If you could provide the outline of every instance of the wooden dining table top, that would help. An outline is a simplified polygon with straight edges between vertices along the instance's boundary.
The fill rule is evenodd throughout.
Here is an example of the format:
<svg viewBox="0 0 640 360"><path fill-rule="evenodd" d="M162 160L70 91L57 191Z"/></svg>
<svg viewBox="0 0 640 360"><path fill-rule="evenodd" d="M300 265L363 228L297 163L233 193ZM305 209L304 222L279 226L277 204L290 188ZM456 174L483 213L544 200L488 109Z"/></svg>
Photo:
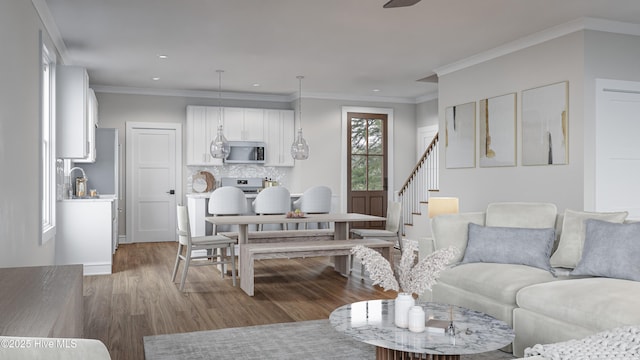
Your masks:
<svg viewBox="0 0 640 360"><path fill-rule="evenodd" d="M205 221L218 225L232 225L255 224L268 224L291 223L338 222L380 221L386 221L385 217L356 213L328 213L326 214L307 214L303 217L293 217L289 218L284 215L248 215L226 216L211 216L205 217Z"/></svg>

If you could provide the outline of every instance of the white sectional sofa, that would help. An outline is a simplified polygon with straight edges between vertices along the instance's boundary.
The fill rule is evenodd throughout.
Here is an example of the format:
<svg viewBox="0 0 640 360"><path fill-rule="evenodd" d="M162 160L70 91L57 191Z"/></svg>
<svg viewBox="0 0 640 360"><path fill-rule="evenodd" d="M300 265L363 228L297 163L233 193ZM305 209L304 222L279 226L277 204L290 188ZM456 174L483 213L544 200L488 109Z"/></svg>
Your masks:
<svg viewBox="0 0 640 360"><path fill-rule="evenodd" d="M628 213L592 213L567 210L562 214L557 214L556 205L543 203L495 203L489 205L485 212L444 215L432 219L433 247L439 249L453 246L459 249L459 256L452 261L452 267L444 271L430 294L422 296L435 302L453 304L484 312L504 321L513 326L516 336L513 347L504 349L522 357L525 348L538 344L546 344L580 338L618 326L640 324L640 223L623 223Z"/></svg>

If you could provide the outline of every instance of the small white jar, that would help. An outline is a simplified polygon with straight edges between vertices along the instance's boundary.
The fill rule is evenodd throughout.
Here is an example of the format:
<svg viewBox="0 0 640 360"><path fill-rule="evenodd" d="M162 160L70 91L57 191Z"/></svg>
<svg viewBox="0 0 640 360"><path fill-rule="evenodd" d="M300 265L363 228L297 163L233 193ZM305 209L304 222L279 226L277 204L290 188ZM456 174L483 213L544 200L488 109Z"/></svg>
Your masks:
<svg viewBox="0 0 640 360"><path fill-rule="evenodd" d="M411 332L419 333L425 331L425 312L421 306L414 306L409 309L408 315L408 327Z"/></svg>
<svg viewBox="0 0 640 360"><path fill-rule="evenodd" d="M395 316L394 321L395 325L401 328L408 328L408 315L410 308L415 305L415 301L411 293L399 293L396 299L394 304L395 310L394 312Z"/></svg>

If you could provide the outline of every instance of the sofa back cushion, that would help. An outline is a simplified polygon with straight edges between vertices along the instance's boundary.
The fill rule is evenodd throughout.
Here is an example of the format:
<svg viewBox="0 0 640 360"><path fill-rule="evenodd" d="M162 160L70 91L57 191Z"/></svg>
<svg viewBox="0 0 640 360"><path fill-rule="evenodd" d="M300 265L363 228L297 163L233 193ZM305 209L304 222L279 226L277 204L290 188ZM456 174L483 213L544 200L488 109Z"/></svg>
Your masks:
<svg viewBox="0 0 640 360"><path fill-rule="evenodd" d="M582 255L585 238L585 221L588 219L595 219L617 223L622 223L626 218L629 212L611 212L603 213L576 211L566 209L564 213L564 220L562 224L562 232L558 246L551 258L551 265L555 267L571 268L575 268Z"/></svg>
<svg viewBox="0 0 640 360"><path fill-rule="evenodd" d="M487 206L485 226L513 227L524 228L554 228L556 224L557 208L555 204L547 203L492 203Z"/></svg>
<svg viewBox="0 0 640 360"><path fill-rule="evenodd" d="M455 247L458 251L457 255L450 261L450 265L461 261L466 249L468 236L468 227L469 223L473 223L484 226L485 216L484 212L471 212L465 213L442 215L434 217L431 221L432 231L436 250L447 248L451 246Z"/></svg>

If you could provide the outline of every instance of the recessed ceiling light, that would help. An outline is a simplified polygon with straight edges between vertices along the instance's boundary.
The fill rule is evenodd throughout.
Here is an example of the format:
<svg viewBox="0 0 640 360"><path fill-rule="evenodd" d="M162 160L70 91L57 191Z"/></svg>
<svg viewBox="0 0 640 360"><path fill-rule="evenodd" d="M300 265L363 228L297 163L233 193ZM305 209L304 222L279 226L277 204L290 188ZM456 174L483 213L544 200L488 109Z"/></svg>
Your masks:
<svg viewBox="0 0 640 360"><path fill-rule="evenodd" d="M256 87L262 86L258 83L255 83L251 86Z"/></svg>
<svg viewBox="0 0 640 360"><path fill-rule="evenodd" d="M163 59L167 59L168 57L167 55L161 54L157 56L159 57L157 58Z"/></svg>
<svg viewBox="0 0 640 360"><path fill-rule="evenodd" d="M380 92L380 89L374 89L371 91L376 92Z"/></svg>
<svg viewBox="0 0 640 360"><path fill-rule="evenodd" d="M161 79L158 77L153 77L152 79L153 81L157 81Z"/></svg>

